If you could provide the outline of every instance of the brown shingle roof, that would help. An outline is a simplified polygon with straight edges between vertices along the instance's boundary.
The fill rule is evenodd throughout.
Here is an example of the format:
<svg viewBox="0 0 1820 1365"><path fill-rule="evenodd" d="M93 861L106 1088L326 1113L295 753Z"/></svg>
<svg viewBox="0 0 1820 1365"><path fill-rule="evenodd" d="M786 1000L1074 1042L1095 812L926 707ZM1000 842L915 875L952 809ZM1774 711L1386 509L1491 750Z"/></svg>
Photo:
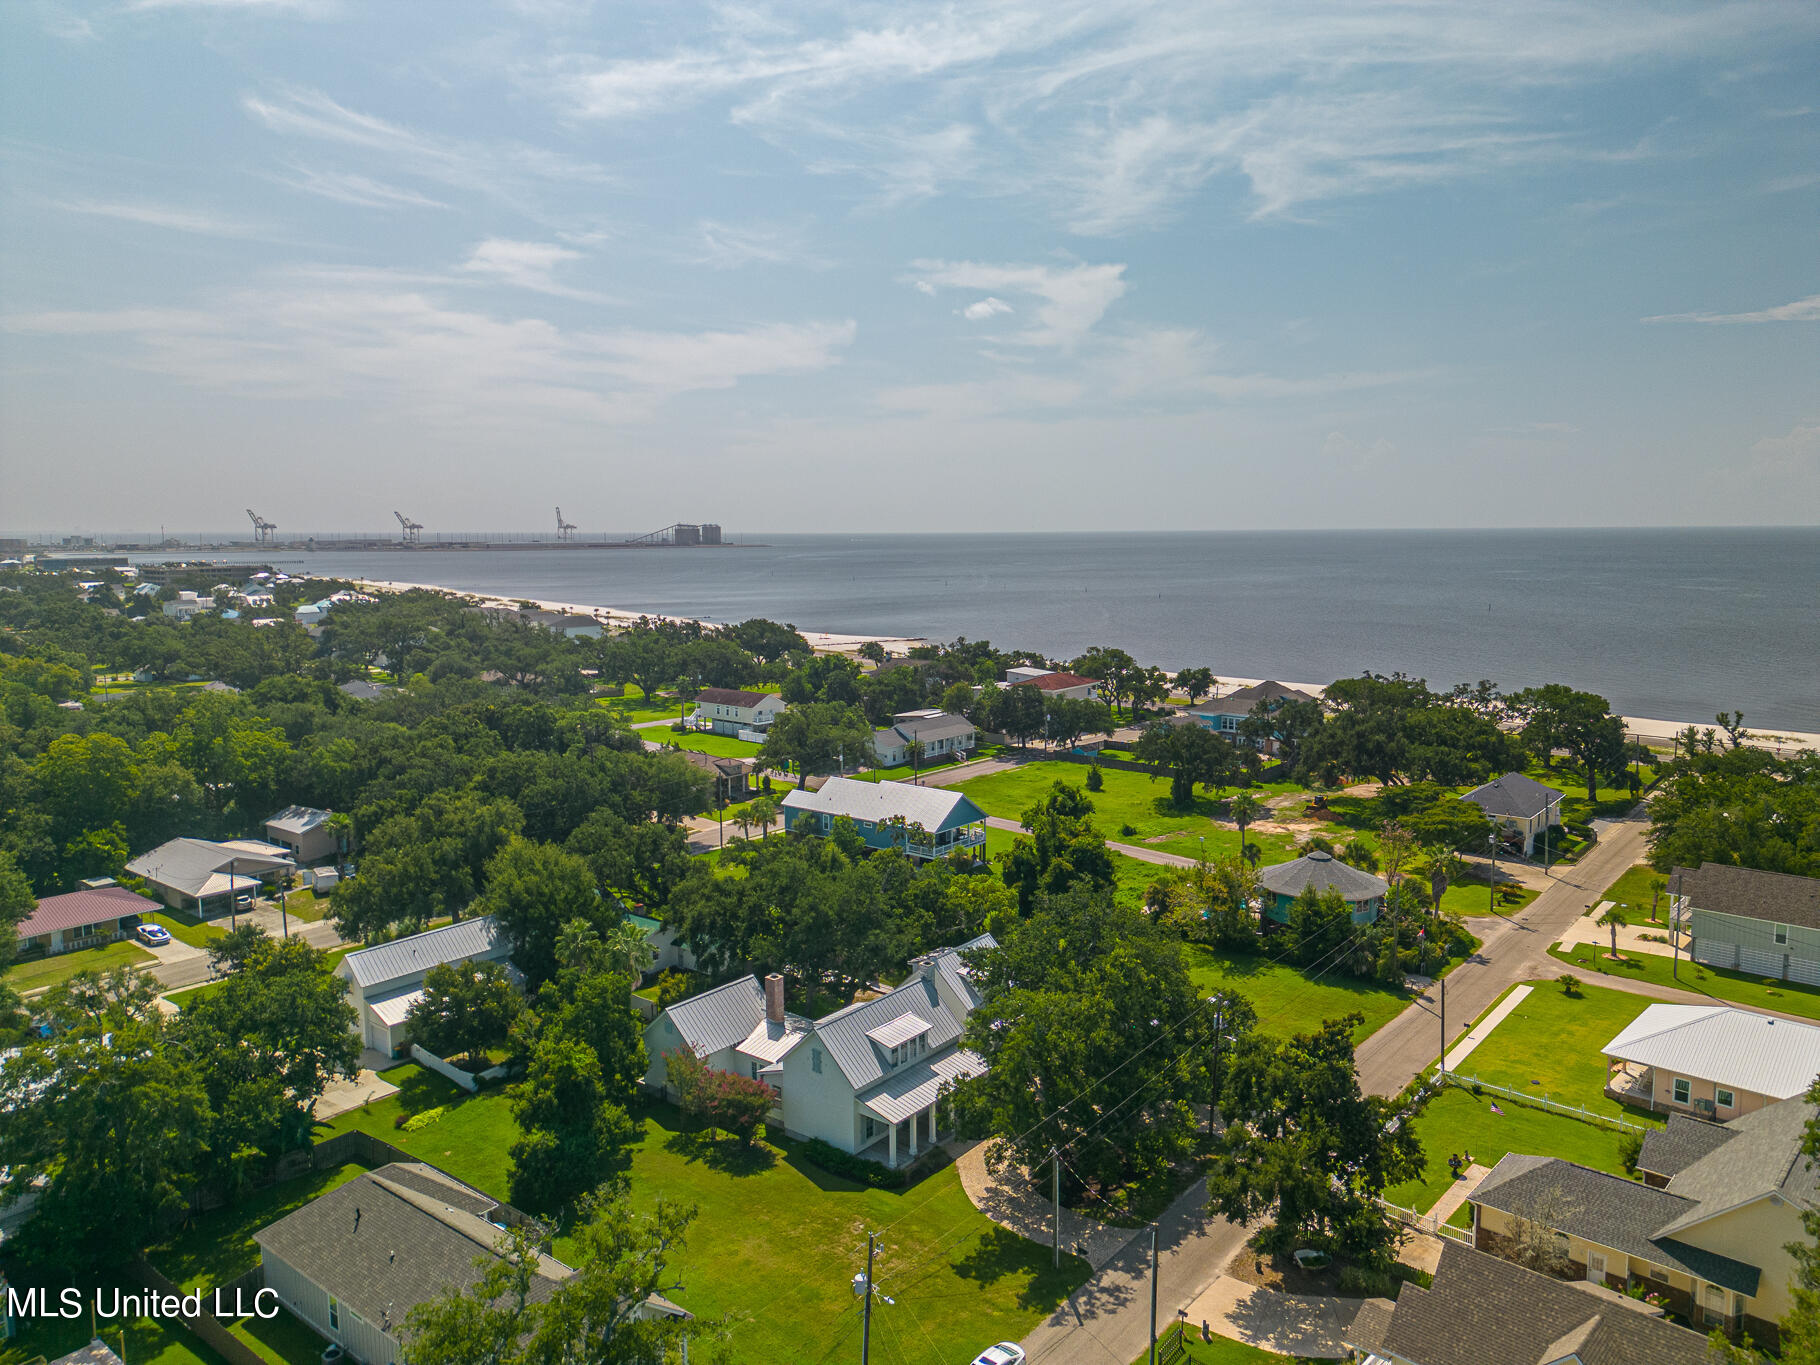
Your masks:
<svg viewBox="0 0 1820 1365"><path fill-rule="evenodd" d="M1705 862L1699 869L1675 868L1667 885L1670 894L1687 896L1695 909L1820 930L1820 879Z"/></svg>
<svg viewBox="0 0 1820 1365"><path fill-rule="evenodd" d="M773 694L739 689L715 688L707 688L698 693L696 700L698 704L710 704L748 708L754 707Z"/></svg>
<svg viewBox="0 0 1820 1365"><path fill-rule="evenodd" d="M1032 686L1041 691L1056 691L1086 686L1097 686L1100 681L1066 672L1050 672L1032 679L1021 680L1010 685L1015 686Z"/></svg>

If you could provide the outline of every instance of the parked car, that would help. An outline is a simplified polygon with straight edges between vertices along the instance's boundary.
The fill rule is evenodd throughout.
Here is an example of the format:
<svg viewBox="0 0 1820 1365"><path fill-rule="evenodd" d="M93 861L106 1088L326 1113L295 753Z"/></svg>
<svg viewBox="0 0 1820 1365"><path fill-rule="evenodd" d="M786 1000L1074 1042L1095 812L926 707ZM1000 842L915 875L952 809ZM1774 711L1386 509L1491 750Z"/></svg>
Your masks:
<svg viewBox="0 0 1820 1365"><path fill-rule="evenodd" d="M1026 1353L1018 1344L1010 1342L1001 1342L987 1348L974 1358L970 1365L1025 1365Z"/></svg>
<svg viewBox="0 0 1820 1365"><path fill-rule="evenodd" d="M168 930L155 923L140 923L134 930L135 936L143 943L153 946L163 946L172 942L172 937Z"/></svg>

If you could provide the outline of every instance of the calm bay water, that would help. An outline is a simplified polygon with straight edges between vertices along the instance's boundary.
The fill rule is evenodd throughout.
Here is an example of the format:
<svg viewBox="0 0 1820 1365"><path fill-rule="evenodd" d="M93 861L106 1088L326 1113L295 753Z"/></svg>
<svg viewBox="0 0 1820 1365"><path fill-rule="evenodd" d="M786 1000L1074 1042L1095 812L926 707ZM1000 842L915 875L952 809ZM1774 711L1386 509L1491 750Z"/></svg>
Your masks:
<svg viewBox="0 0 1820 1365"><path fill-rule="evenodd" d="M1488 677L1506 690L1555 680L1600 693L1627 715L1706 722L1720 709L1739 709L1753 725L1820 732L1820 528L1813 529L968 535L773 536L765 546L686 550L587 548L559 551L280 552L266 557L288 571L433 583L457 590L555 600L731 621L760 615L827 632L980 639L1066 658L1102 642L1169 668L1204 664L1220 675L1320 682L1364 670L1412 672L1439 688Z"/></svg>

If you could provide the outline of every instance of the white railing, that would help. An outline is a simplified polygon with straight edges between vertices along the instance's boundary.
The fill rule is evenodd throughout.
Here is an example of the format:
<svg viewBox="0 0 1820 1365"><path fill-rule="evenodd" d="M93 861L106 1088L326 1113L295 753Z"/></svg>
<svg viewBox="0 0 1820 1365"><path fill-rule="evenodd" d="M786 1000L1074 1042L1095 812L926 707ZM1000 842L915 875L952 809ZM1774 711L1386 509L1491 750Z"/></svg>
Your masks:
<svg viewBox="0 0 1820 1365"><path fill-rule="evenodd" d="M1584 1104L1571 1105L1555 1101L1546 1094L1538 1095L1483 1081L1478 1078L1447 1071L1441 1076L1447 1083L1470 1090L1483 1091L1508 1098L1514 1102L1625 1131L1648 1132L1648 1126L1587 1108Z"/></svg>
<svg viewBox="0 0 1820 1365"><path fill-rule="evenodd" d="M1451 1239L1470 1247L1474 1245L1474 1237L1471 1229L1452 1226L1431 1214L1425 1214L1380 1199L1381 1206L1400 1222L1418 1231Z"/></svg>

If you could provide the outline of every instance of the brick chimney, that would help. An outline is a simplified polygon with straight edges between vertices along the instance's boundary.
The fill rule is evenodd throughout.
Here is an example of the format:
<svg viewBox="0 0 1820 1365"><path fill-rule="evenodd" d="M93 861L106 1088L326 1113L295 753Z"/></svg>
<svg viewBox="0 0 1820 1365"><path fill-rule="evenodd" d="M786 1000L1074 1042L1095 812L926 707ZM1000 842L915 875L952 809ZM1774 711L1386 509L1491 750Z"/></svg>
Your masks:
<svg viewBox="0 0 1820 1365"><path fill-rule="evenodd" d="M764 980L766 1018L768 1022L780 1025L785 1021L785 995L784 978L779 974L774 973L766 976Z"/></svg>

